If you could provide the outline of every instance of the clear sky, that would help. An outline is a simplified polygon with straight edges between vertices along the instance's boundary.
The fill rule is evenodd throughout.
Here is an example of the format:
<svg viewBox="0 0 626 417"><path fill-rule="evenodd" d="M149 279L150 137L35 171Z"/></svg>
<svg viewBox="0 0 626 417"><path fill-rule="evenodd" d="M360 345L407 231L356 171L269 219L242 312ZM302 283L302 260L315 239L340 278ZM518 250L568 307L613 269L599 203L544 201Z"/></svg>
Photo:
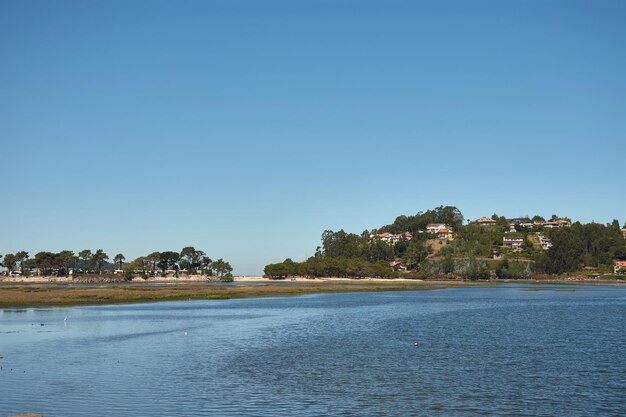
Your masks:
<svg viewBox="0 0 626 417"><path fill-rule="evenodd" d="M153 251L177 250L189 245L232 262L236 274L259 274L266 263L311 256L324 229L359 232L393 222L395 217L445 205L457 205L468 219L495 213L506 216L559 214L583 221L626 220L626 1L440 1L243 0L203 1L112 0L100 1L2 0L0 6L0 253L20 251L103 249L111 256L121 251L130 259Z"/></svg>

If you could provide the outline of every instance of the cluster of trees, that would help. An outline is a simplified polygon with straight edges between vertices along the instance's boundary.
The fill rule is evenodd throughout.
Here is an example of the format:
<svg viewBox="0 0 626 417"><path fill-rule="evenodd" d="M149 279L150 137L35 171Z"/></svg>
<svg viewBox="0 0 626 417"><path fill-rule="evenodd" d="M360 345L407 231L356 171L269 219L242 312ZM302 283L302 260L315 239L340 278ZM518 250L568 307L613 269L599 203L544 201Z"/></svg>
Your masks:
<svg viewBox="0 0 626 417"><path fill-rule="evenodd" d="M421 271L430 276L436 276L440 275L451 276L461 276L473 280L482 280L489 279L491 275L491 270L489 262L473 257L453 257L448 255L442 258L429 260L420 265Z"/></svg>
<svg viewBox="0 0 626 417"><path fill-rule="evenodd" d="M370 232L366 230L360 235L348 233L342 230L335 232L328 230L322 234L322 246L317 248L316 252L316 256L335 258L362 259L370 263L377 263L383 261L388 262L397 258L402 258L408 265L415 266L427 258L430 250L423 244L430 236L427 234L415 234L411 240L403 238L393 246L388 243L379 239L371 239L370 234L377 231Z"/></svg>
<svg viewBox="0 0 626 417"><path fill-rule="evenodd" d="M533 244L531 237L534 233L543 233L549 236L551 229L545 229L540 226L526 227L519 224L515 224L516 233L510 233L510 223L505 217L493 214L491 218L496 222L493 226L486 227L473 223L460 227L454 229L455 233L455 239L440 252L440 255L487 257L507 251L502 248L503 241L503 237L520 237L524 239L523 251L515 257L520 257L531 256L542 249L537 245ZM527 216L528 222L545 222L544 218L540 216L535 216L531 218ZM554 214L549 220L554 221L561 219L569 219Z"/></svg>
<svg viewBox="0 0 626 417"><path fill-rule="evenodd" d="M191 274L202 274L210 276L216 276L223 280L232 279L232 266L221 258L214 261L202 251L188 245L179 252L172 251L153 252L145 256L141 256L130 262L125 263L126 257L120 252L113 257L112 262L108 262L110 258L101 248L93 252L87 249L81 251L76 255L72 250L66 250L56 253L44 251L36 253L32 259L27 251L21 251L14 254L10 253L0 257L0 264L6 268L8 274L19 270L20 274L27 275L33 270L39 270L40 274L47 275L67 276L71 274L100 274L114 270L122 270L128 275L138 274L144 276L155 275L160 272L164 274L168 271L173 271L176 276L181 272Z"/></svg>
<svg viewBox="0 0 626 417"><path fill-rule="evenodd" d="M23 275L28 275L30 271L37 269L44 275L50 275L54 274L59 276L68 275L72 272L77 271L79 267L85 272L94 272L101 274L104 269L112 264L108 264L109 257L101 248L93 252L90 250L83 250L76 256L72 250L66 250L56 253L45 251L37 252L32 259L27 251L21 251L14 254L10 253L0 257L0 264L6 268L8 274L18 270ZM116 263L120 257L124 259L122 254L118 254L115 258Z"/></svg>
<svg viewBox="0 0 626 417"><path fill-rule="evenodd" d="M606 225L595 223L583 224L576 222L571 227L554 229L549 234L552 241L552 247L545 253L535 257L535 263L534 267L537 272L543 272L551 274L557 274L576 271L584 267L596 267L612 265L614 260L626 260L626 246L618 221L614 220L611 224Z"/></svg>
<svg viewBox="0 0 626 417"><path fill-rule="evenodd" d="M355 278L373 277L388 278L397 276L397 273L393 271L385 261L371 262L358 258L334 257L316 255L302 262L295 262L288 258L284 262L266 265L264 269L265 276L275 279L283 279L294 276L315 278L326 277Z"/></svg>
<svg viewBox="0 0 626 417"><path fill-rule="evenodd" d="M496 276L501 279L525 279L529 277L532 272L532 263L527 261L519 260L510 260L507 258L505 258L496 264L495 272Z"/></svg>
<svg viewBox="0 0 626 417"><path fill-rule="evenodd" d="M413 234L426 229L426 225L433 223L438 223L445 224L455 229L459 228L463 225L464 217L462 213L457 207L451 206L439 206L437 208L423 212L419 212L413 216L408 216L402 215L397 217L393 224L384 226L377 230L373 230L372 233L378 233L387 232L396 234L399 233L409 232Z"/></svg>
<svg viewBox="0 0 626 417"><path fill-rule="evenodd" d="M283 262L267 265L264 271L267 276L274 278L286 278L292 276L323 277L390 277L399 275L388 266L391 261L400 261L410 274L453 275L476 279L483 279L493 275L505 279L527 278L532 274L559 274L576 271L586 266L596 267L612 265L613 260L626 260L626 246L618 220L606 225L596 223L584 224L577 222L570 227L548 229L538 225L528 226L515 225L515 232L511 232L510 223L505 217L494 214L495 226L484 227L474 223L464 224L464 216L458 208L451 206L442 206L411 216L398 216L392 224L358 234L327 230L321 236L322 245L317 248L314 256L300 263L287 259ZM432 236L423 232L429 223L443 223L454 230L454 240L443 246L436 258L432 258ZM370 238L370 235L384 232L396 234L411 233L412 239L402 239L394 244ZM524 238L524 247L517 252L503 246L504 236ZM539 244L537 233L552 240L552 247L546 251ZM543 222L547 220L540 216L528 217L524 223ZM570 219L553 214L548 220Z"/></svg>
<svg viewBox="0 0 626 417"><path fill-rule="evenodd" d="M181 271L190 274L201 274L211 276L216 276L223 280L232 280L232 266L221 258L214 261L201 250L196 250L192 245L184 248L179 252L171 251L157 252L153 252L148 255L139 257L128 264L131 270L148 274L152 274L158 271L164 272L173 270L176 275Z"/></svg>
<svg viewBox="0 0 626 417"><path fill-rule="evenodd" d="M458 257L472 256L477 257L490 257L494 255L501 255L505 258L493 269L498 278L526 278L531 274L560 274L578 271L585 267L608 267L616 260L626 260L626 243L622 234L619 221L615 220L609 224L590 223L585 225L575 221L570 227L552 228L543 228L539 226L527 227L516 225L516 232L509 233L509 222L503 217L494 214L492 218L497 221L493 227L484 227L474 224L469 224L455 230L455 240L441 250L440 255ZM502 248L503 236L524 238L524 246L519 252L511 253L509 248ZM545 251L539 244L536 237L536 233L541 233L552 242L552 247ZM545 221L544 217L534 216L531 221ZM549 222L564 218L553 214Z"/></svg>

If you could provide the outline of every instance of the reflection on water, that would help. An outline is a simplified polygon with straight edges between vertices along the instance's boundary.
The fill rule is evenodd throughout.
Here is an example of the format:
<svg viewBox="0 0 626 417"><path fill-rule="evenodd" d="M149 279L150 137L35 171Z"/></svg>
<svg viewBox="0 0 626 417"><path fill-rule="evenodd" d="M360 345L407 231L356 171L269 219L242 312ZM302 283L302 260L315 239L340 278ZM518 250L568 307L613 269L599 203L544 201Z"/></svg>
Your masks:
<svg viewBox="0 0 626 417"><path fill-rule="evenodd" d="M431 291L312 295L286 298L177 302L72 308L0 310L0 415L34 410L48 416L135 416L226 415L230 416L407 415L626 415L624 388L626 384L626 288L614 287L569 287L537 287L515 285L496 288L461 288ZM519 291L542 288L549 291Z"/></svg>

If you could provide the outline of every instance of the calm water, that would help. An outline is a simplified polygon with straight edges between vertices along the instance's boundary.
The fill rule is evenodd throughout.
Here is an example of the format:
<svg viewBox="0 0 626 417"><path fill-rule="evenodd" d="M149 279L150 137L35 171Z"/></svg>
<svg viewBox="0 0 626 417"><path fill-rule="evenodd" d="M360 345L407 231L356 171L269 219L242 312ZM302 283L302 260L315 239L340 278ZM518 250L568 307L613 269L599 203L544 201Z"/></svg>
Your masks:
<svg viewBox="0 0 626 417"><path fill-rule="evenodd" d="M15 412L36 411L48 416L317 416L328 415L351 416L478 416L573 416L626 415L626 287L505 286L497 288L472 288L414 292L335 294L288 298L182 302L79 308L0 310L0 417Z"/></svg>

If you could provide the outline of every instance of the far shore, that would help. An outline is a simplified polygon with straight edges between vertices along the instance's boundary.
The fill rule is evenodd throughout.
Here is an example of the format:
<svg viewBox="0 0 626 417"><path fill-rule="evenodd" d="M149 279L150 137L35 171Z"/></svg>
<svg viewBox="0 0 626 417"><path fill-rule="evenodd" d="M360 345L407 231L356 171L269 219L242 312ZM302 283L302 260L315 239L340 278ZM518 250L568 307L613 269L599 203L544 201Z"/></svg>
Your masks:
<svg viewBox="0 0 626 417"><path fill-rule="evenodd" d="M163 283L217 283L221 281L212 277L197 275L185 275L178 277L151 277L147 279L137 277L130 280L112 280L108 277L103 276L101 280L96 279L86 279L67 277L45 276L23 277L12 277L0 276L0 285L4 283L25 284L63 284L78 283L98 285L100 283L134 283L138 284ZM241 276L234 278L232 282L241 283L265 283L288 282L317 283L325 282L329 283L341 281L354 282L420 282L425 280L419 279L395 278L362 278L358 279L337 277L311 278L298 277L283 279L270 279L266 277L258 276ZM458 280L445 280L453 282Z"/></svg>
<svg viewBox="0 0 626 417"><path fill-rule="evenodd" d="M440 282L419 281L409 282L401 282L390 280L320 280L300 285L283 285L269 281L264 285L220 285L208 282L201 283L186 281L173 282L169 281L160 281L163 285L152 285L148 282L126 285L107 285L91 284L78 286L54 285L63 283L0 283L0 308L72 306L108 304L193 300L224 300L238 298L281 297L320 293L398 291L441 289L457 286L488 285L488 283Z"/></svg>
<svg viewBox="0 0 626 417"><path fill-rule="evenodd" d="M125 280L120 277L102 276L102 278L92 277L85 279L78 277L39 276L27 277L12 277L0 276L0 285L5 284L91 284L95 286L102 284L192 284L201 284L220 283L221 281L214 277L210 277L198 275L185 275L178 277L151 277L147 279L137 277L130 280ZM298 277L283 279L272 279L260 276L242 276L238 277L234 277L232 282L244 284L247 283L268 283L266 284L285 282L312 283L312 284L342 282L350 282L354 283L363 282L379 282L383 283L398 282L422 282L422 279L393 278L362 278L358 279L337 277L311 278ZM460 280L444 280L447 282L456 282Z"/></svg>
<svg viewBox="0 0 626 417"><path fill-rule="evenodd" d="M292 296L320 293L434 290L458 287L494 287L502 283L539 284L617 285L622 286L626 285L626 281L572 280L502 280L486 281L444 280L389 279L371 278L357 279L335 278L310 279L304 278L294 278L278 281L262 277L236 277L234 281L241 285L220 285L215 282L208 281L206 277L185 277L171 278L156 277L146 280L142 278L131 281L122 281L117 285L112 285L108 282L90 282L75 286L68 286L69 283L81 283L80 280L57 277L34 277L28 278L0 277L0 308L72 306L188 300L223 300L241 298ZM286 282L294 282L299 285L280 285Z"/></svg>
<svg viewBox="0 0 626 417"><path fill-rule="evenodd" d="M339 282L348 283L378 282L383 283L403 282L452 283L485 282L498 283L512 282L523 283L574 283L591 284L595 283L602 284L626 285L626 280L592 278L583 276L546 276L539 278L517 279L499 279L472 281L456 278L435 277L427 279L407 278L379 278L365 277L361 278L327 277L314 278L300 277L291 277L283 279L272 279L261 276L235 276L232 282L241 283L262 283L293 282L317 284L322 283L335 283ZM144 279L137 276L131 280L125 280L120 276L104 275L100 276L92 275L85 278L81 276L73 277L42 276L22 277L9 277L0 275L0 285L5 284L68 284L75 283L96 285L107 283L145 284L158 283L162 284L207 283L220 283L219 279L202 275L187 275L163 277L157 276Z"/></svg>

